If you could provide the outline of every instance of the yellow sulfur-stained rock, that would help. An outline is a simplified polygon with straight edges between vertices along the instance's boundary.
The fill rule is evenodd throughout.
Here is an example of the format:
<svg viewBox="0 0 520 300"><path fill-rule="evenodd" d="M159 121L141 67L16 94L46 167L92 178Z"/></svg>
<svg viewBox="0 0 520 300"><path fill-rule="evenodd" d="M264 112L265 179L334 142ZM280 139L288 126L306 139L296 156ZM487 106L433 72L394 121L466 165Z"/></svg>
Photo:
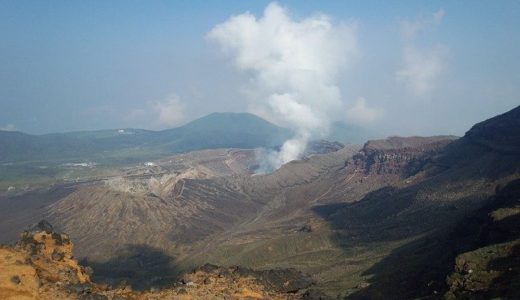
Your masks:
<svg viewBox="0 0 520 300"><path fill-rule="evenodd" d="M107 286L91 282L89 272L73 258L73 245L67 235L53 232L49 223L39 224L38 230L26 231L21 235L21 239L15 247L0 246L0 300L37 300L57 299L136 300L160 300L231 299L300 299L302 295L294 292L310 285L310 281L302 274L293 270L257 271L239 267L233 267L227 268L209 265L202 266L190 273L185 274L180 282L173 282L169 288L155 289L148 291L133 291L129 286L125 287L112 289ZM278 282L268 281L270 277L277 278L285 275L289 281ZM291 286L297 286L296 290Z"/></svg>

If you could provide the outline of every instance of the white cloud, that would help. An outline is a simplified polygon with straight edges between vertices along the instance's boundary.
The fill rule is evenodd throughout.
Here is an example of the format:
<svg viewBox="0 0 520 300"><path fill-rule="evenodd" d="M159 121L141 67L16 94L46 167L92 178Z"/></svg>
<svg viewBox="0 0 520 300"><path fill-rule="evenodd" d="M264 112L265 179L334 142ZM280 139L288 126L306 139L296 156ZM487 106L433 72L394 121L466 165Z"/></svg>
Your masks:
<svg viewBox="0 0 520 300"><path fill-rule="evenodd" d="M160 126L172 127L177 126L181 124L185 121L185 106L177 95L171 95L166 99L162 101L157 101L153 103L153 108L157 115L158 113L158 122Z"/></svg>
<svg viewBox="0 0 520 300"><path fill-rule="evenodd" d="M134 125L138 123L140 127L150 129L160 129L176 127L183 124L186 120L186 106L177 95L171 93L171 95L161 100L146 102L142 107L132 108L121 112L123 120Z"/></svg>
<svg viewBox="0 0 520 300"><path fill-rule="evenodd" d="M149 114L149 111L145 109L141 108L133 108L126 112L125 111L125 115L123 117L124 120L127 121L133 122L147 118Z"/></svg>
<svg viewBox="0 0 520 300"><path fill-rule="evenodd" d="M433 13L429 16L424 17L424 16L412 21L406 19L401 22L401 33L404 39L414 39L418 33L424 30L440 25L444 17L445 13L444 9L439 9L438 11Z"/></svg>
<svg viewBox="0 0 520 300"><path fill-rule="evenodd" d="M440 25L444 16L444 10L441 9L427 18L423 18L413 21L405 20L401 22L401 33L404 40L404 44L402 52L402 65L401 69L397 71L395 75L398 82L403 84L408 91L415 95L419 96L426 95L435 89L438 83L440 76L446 67L447 61L448 48L442 44L438 44L428 47L418 47L415 41L416 37L420 32L432 27Z"/></svg>
<svg viewBox="0 0 520 300"><path fill-rule="evenodd" d="M284 144L275 166L299 158L305 149L308 139L325 135L328 131L331 115L336 113L341 107L340 91L335 82L340 69L354 62L358 53L356 29L355 24L334 23L325 14L316 14L301 20L292 19L286 9L275 3L271 3L267 6L262 17L258 18L249 13L233 16L223 23L217 25L208 33L207 38L218 43L226 53L232 57L235 67L251 76L251 85L247 93L254 109L283 125L290 127L295 131L295 137Z"/></svg>
<svg viewBox="0 0 520 300"><path fill-rule="evenodd" d="M396 73L396 79L400 82L404 84L407 89L416 95L425 95L432 91L436 86L439 78L446 66L446 59L448 51L447 47L441 45L437 45L429 49L419 49L413 45L404 46L403 53L403 68Z"/></svg>
<svg viewBox="0 0 520 300"><path fill-rule="evenodd" d="M440 24L440 23L444 17L445 13L445 12L442 8L435 12L433 14L433 20L434 24Z"/></svg>
<svg viewBox="0 0 520 300"><path fill-rule="evenodd" d="M383 114L383 109L376 107L370 107L364 98L358 98L352 107L347 108L346 112L347 120L352 123L360 125L365 125L376 121L381 118Z"/></svg>
<svg viewBox="0 0 520 300"><path fill-rule="evenodd" d="M2 127L0 127L0 130L3 131L17 131L17 129L15 125L13 124L8 124Z"/></svg>

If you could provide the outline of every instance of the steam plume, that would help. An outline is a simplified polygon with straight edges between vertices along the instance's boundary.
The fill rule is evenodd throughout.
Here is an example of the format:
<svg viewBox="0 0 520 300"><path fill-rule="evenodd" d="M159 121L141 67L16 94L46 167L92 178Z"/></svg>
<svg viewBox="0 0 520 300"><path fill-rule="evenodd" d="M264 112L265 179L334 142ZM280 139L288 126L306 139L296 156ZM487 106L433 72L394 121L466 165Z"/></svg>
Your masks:
<svg viewBox="0 0 520 300"><path fill-rule="evenodd" d="M269 118L294 130L294 137L285 142L278 153L270 156L270 165L276 169L282 164L298 158L303 154L309 140L326 135L329 128L331 115L342 107L340 91L336 84L338 70L351 63L357 52L356 30L355 25L342 23L334 24L325 14L316 14L301 20L293 20L284 8L274 2L267 6L262 17L258 18L249 13L233 16L223 23L216 25L208 34L208 39L216 42L231 57L236 68L251 76L251 85L247 88L253 111L260 110Z"/></svg>

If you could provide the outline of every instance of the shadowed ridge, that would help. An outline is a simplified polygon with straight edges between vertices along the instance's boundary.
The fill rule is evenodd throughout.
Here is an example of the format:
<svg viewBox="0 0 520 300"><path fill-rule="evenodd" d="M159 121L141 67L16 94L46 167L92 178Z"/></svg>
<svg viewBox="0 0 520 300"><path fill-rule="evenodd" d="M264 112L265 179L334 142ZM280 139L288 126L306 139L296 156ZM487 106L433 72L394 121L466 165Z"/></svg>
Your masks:
<svg viewBox="0 0 520 300"><path fill-rule="evenodd" d="M498 297L515 300L518 296L516 282L520 282L518 251L520 243L520 212L518 208L520 196L520 180L515 180L488 199L488 204L471 214L463 218L447 231L436 230L393 250L390 254L365 272L364 276L370 276L369 285L350 295L347 299L411 299L419 297L438 298L444 294L447 299L488 299ZM505 213L507 217L500 217Z"/></svg>
<svg viewBox="0 0 520 300"><path fill-rule="evenodd" d="M151 288L163 288L175 282L178 271L175 265L174 259L160 249L141 244L142 245L127 245L123 248L117 251L117 253L107 261L90 261L86 259L81 261L81 265L86 265L92 268L94 272L92 278L94 282L107 284L111 286L123 286L128 285L135 290L147 290Z"/></svg>
<svg viewBox="0 0 520 300"><path fill-rule="evenodd" d="M476 124L465 134L464 138L483 146L490 148L495 151L512 154L520 154L520 105L510 111Z"/></svg>
<svg viewBox="0 0 520 300"><path fill-rule="evenodd" d="M462 138L448 144L435 153L424 156L429 162L415 171L411 180L405 177L389 186L368 194L360 201L352 204L345 203L317 206L313 210L328 222L334 231L333 240L348 253L355 246L364 246L370 249L390 245L392 250L380 249L382 258L361 274L365 279L349 294L348 299L411 299L425 297L439 297L450 289L450 295L476 297L483 295L487 298L514 293L514 289L507 289L507 283L517 280L516 273L492 266L503 263L509 264L514 272L517 262L506 258L517 255L518 229L506 239L495 239L493 243L514 243L508 246L488 246L498 247L496 259L490 259L478 273L470 272L464 262L480 260L484 251L475 250L489 241L483 228L496 228L488 232L493 236L507 223L509 231L519 225L510 216L501 221L489 221L489 215L500 213L505 209L518 215L518 208L508 209L512 201L518 201L519 196L510 193L519 182L513 180L520 177L520 154L512 151L519 140L515 138L520 131L520 127L508 128L502 137L503 124L517 123L516 110L510 112L486 122L484 134L477 125ZM371 168L379 163L388 171L388 163L398 157L385 152L370 163L368 154L357 158ZM491 141L493 138L500 142L496 147L490 147L474 140ZM445 278L452 270L457 256L456 272L446 284ZM401 159L401 170L407 170L406 166L413 160ZM497 188L498 194L492 197L496 186L504 186L509 182L506 189ZM384 142L382 148L391 149L396 147ZM469 273L474 275L474 286L464 285L472 281ZM498 278L489 277L494 272L502 272ZM381 147L370 147L377 153ZM478 287L482 291L476 292L472 287Z"/></svg>

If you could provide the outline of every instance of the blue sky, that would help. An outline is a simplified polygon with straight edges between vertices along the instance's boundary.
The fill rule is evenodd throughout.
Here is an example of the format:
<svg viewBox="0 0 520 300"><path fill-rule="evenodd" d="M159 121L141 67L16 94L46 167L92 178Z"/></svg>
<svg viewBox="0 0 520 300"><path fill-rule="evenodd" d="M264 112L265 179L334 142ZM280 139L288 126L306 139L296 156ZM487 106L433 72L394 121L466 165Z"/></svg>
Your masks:
<svg viewBox="0 0 520 300"><path fill-rule="evenodd" d="M0 127L34 133L58 132L91 129L134 127L157 129L171 127L215 111L257 111L252 106L247 91L255 77L255 70L236 68L233 55L222 51L227 41L211 41L206 37L216 25L227 22L232 15L240 15L247 11L260 19L269 1L0 1ZM520 105L520 1L278 1L279 5L295 23L320 13L327 15L334 26L343 22L355 29L357 55L348 67L339 71L334 81L341 93L341 108L339 113L328 115L331 119L357 123L388 134L418 135L441 134L462 134L474 123ZM402 34L405 21L421 29L411 38ZM415 65L433 68L427 75ZM440 12L443 16L436 20L434 14Z"/></svg>

